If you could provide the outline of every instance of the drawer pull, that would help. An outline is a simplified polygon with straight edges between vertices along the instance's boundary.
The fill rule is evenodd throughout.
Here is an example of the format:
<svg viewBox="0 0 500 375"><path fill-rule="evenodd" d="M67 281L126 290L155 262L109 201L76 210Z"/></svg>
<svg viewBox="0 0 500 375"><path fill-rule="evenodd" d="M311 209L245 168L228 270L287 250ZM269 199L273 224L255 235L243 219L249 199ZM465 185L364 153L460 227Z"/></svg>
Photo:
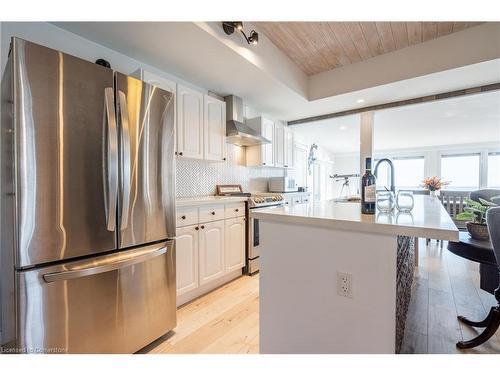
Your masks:
<svg viewBox="0 0 500 375"><path fill-rule="evenodd" d="M210 213L213 215L217 214L213 211Z"/></svg>
<svg viewBox="0 0 500 375"><path fill-rule="evenodd" d="M197 226L196 225L195 230L199 230L199 227Z"/></svg>
<svg viewBox="0 0 500 375"><path fill-rule="evenodd" d="M238 212L240 210L237 208L236 207L235 212Z"/></svg>
<svg viewBox="0 0 500 375"><path fill-rule="evenodd" d="M185 220L186 218L186 216L184 215L180 217L182 218L180 219Z"/></svg>
<svg viewBox="0 0 500 375"><path fill-rule="evenodd" d="M201 229L204 229L205 228L204 225L201 225Z"/></svg>

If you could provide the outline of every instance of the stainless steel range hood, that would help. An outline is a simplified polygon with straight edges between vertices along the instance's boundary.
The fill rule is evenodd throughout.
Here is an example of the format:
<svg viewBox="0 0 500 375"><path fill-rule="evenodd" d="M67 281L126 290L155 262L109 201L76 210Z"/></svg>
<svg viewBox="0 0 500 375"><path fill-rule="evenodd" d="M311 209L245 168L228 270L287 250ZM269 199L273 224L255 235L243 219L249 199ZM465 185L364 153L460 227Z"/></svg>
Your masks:
<svg viewBox="0 0 500 375"><path fill-rule="evenodd" d="M265 138L255 130L245 124L244 123L243 100L239 97L232 95L224 97L226 104L226 129L227 143L234 144L240 146L251 146L269 143L271 143L271 141Z"/></svg>

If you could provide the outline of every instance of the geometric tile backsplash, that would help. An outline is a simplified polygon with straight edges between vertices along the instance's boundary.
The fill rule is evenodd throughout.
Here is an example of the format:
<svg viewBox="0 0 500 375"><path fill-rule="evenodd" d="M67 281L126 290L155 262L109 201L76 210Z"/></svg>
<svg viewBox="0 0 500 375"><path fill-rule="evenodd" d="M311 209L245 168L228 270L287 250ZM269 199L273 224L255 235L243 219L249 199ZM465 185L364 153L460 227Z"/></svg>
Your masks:
<svg viewBox="0 0 500 375"><path fill-rule="evenodd" d="M216 184L241 184L244 192L267 191L267 182L269 177L278 177L284 175L284 170L280 168L250 167L245 167L245 148L230 144L227 144L227 161L223 162L211 162L200 160L194 160L177 158L176 171L176 193L177 197L185 197L214 195L216 191Z"/></svg>

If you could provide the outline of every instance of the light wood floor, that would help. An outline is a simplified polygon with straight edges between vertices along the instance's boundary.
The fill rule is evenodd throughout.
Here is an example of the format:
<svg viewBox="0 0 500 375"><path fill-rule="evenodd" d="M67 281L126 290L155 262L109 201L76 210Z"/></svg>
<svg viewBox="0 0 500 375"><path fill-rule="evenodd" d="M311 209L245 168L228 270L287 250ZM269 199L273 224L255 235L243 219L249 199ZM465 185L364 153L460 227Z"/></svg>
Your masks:
<svg viewBox="0 0 500 375"><path fill-rule="evenodd" d="M243 276L196 300L179 308L177 316L178 320L177 327L173 332L158 340L141 351L145 353L173 353L177 354L190 353L237 354L252 353L257 354L259 349L259 280L258 276Z"/></svg>
<svg viewBox="0 0 500 375"><path fill-rule="evenodd" d="M478 347L467 350L458 350L455 345L457 341L470 339L478 335L481 331L463 324L456 319L457 315L463 315L472 320L480 320L484 319L492 306L497 305L494 296L479 288L479 268L477 263L471 262L455 255L446 250L446 241L442 250L436 241L431 241L430 246L426 247L424 240L420 240L419 266L416 272L406 326L402 353L500 353L500 331L486 343Z"/></svg>
<svg viewBox="0 0 500 375"><path fill-rule="evenodd" d="M428 248L423 241L420 246L419 267L416 272L402 352L407 353L500 353L500 331L487 343L477 348L463 351L456 349L455 343L460 340L472 338L479 332L458 322L456 315L461 314L473 319L481 320L495 303L493 296L479 289L478 267L475 263L469 262L452 254L446 250L446 243L442 251L434 240ZM175 330L143 349L140 353L213 353L222 354L259 352L259 309L258 276L244 276L178 309L178 324Z"/></svg>

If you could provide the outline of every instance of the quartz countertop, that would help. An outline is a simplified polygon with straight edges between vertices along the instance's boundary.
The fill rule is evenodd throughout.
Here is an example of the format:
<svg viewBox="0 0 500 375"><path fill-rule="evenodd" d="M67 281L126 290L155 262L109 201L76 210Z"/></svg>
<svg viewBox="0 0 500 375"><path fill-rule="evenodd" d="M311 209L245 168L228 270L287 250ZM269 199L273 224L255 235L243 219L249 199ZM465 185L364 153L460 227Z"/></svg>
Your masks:
<svg viewBox="0 0 500 375"><path fill-rule="evenodd" d="M454 241L458 241L459 231L437 197L416 195L414 209L408 213L399 212L395 209L392 213L386 214L378 212L374 215L367 215L361 214L360 202L336 202L332 200L299 204L291 206L254 209L250 212L251 217L265 221L275 221L305 226L318 226L336 229L393 235L398 235Z"/></svg>
<svg viewBox="0 0 500 375"><path fill-rule="evenodd" d="M216 204L221 204L239 202L243 202L248 200L248 197L242 196L200 196L196 197L185 197L176 199L176 207L194 206Z"/></svg>

